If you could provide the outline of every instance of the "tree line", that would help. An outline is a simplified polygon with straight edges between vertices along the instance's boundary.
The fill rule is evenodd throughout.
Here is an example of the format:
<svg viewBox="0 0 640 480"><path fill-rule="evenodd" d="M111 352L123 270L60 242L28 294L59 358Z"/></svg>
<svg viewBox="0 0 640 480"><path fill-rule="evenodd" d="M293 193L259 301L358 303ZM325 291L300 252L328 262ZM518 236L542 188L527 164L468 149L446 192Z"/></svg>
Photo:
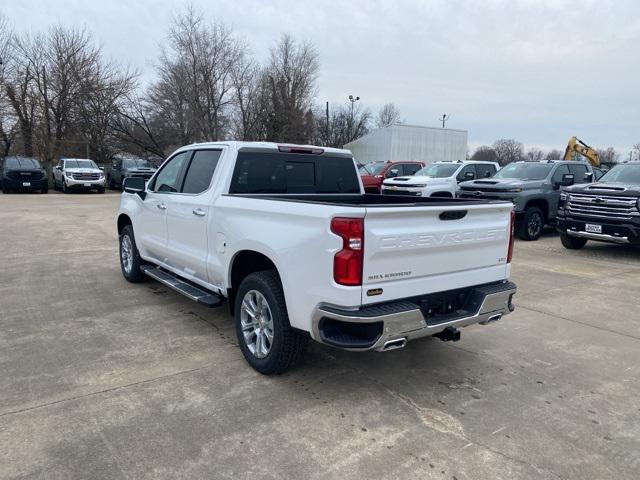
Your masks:
<svg viewBox="0 0 640 480"><path fill-rule="evenodd" d="M532 148L525 150L524 145L515 139L506 139L498 139L491 145L485 145L477 147L470 158L474 160L489 161L496 162L503 166L512 162L526 160L531 161L554 160L563 159L565 151L557 149L552 149L548 151L544 151L538 148ZM620 155L612 146L605 149L596 149L603 164L610 165L617 163L620 159ZM634 146L633 154L640 160L640 143Z"/></svg>
<svg viewBox="0 0 640 480"><path fill-rule="evenodd" d="M45 161L54 161L61 156L89 156L99 162L106 162L116 154L124 152L143 157L164 157L177 147L189 143L233 139L316 144L339 147L367 133L371 127L401 122L399 110L390 102L375 115L358 101L329 106L317 102L319 54L313 45L284 34L274 41L267 60L260 61L252 53L249 45L225 24L209 21L191 6L172 20L155 67L155 79L145 87L141 85L139 72L109 60L86 30L56 26L40 34L15 32L6 18L0 18L0 156L15 154L38 157Z"/></svg>

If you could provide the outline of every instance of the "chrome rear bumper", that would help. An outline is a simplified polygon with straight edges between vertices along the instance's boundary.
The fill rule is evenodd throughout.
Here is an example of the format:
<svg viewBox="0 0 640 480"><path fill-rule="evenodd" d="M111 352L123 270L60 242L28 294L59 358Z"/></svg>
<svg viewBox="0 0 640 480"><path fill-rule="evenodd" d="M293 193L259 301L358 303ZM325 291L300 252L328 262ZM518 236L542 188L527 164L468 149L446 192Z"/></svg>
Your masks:
<svg viewBox="0 0 640 480"><path fill-rule="evenodd" d="M450 327L459 328L479 323L485 325L497 320L513 311L512 298L517 289L515 284L511 282L478 287L472 290L477 299L473 304L478 305L473 312L468 312L456 317L449 316L443 321L434 322L426 320L419 304L412 301L401 301L379 306L368 307L358 310L346 310L330 306L322 306L317 309L313 317L312 328L312 337L317 341L344 349L354 351L385 350L385 345L392 341L402 339L411 340L422 337L435 335ZM382 323L381 333L369 344L356 347L342 346L324 335L320 324L325 318L355 325L374 324L378 325Z"/></svg>

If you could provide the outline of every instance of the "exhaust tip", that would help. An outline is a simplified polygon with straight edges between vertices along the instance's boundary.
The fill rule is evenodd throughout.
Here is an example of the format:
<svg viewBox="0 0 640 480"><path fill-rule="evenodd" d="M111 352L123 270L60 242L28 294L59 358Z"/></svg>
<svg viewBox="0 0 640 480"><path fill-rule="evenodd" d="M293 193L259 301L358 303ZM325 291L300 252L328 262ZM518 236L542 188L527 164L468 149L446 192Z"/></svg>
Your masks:
<svg viewBox="0 0 640 480"><path fill-rule="evenodd" d="M494 322L500 320L502 316L502 314L497 314L488 318L488 322Z"/></svg>
<svg viewBox="0 0 640 480"><path fill-rule="evenodd" d="M407 341L405 337L402 338L386 341L383 346L383 351L387 351L402 348L406 345L406 341Z"/></svg>

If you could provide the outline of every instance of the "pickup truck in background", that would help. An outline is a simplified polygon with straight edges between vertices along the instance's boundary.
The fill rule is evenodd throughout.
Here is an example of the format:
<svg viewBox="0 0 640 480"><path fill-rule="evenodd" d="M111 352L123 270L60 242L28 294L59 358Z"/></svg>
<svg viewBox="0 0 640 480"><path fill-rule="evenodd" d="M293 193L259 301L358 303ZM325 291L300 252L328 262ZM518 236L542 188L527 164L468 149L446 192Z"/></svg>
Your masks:
<svg viewBox="0 0 640 480"><path fill-rule="evenodd" d="M112 164L107 173L107 182L109 189L113 190L118 189L122 189L124 179L130 177L139 177L146 180L150 179L157 169L150 161L138 158L117 158L112 161Z"/></svg>
<svg viewBox="0 0 640 480"><path fill-rule="evenodd" d="M597 183L576 185L567 188L561 193L557 218L557 229L560 233L562 245L568 249L579 249L584 247L588 240L593 240L621 244L640 245L640 162L628 162L614 167L601 177Z"/></svg>
<svg viewBox="0 0 640 480"><path fill-rule="evenodd" d="M467 199L477 198L512 201L514 205L516 216L516 235L523 240L536 240L542 235L545 225L555 223L561 189L575 183L591 183L593 179L593 169L587 162L550 160L548 161L521 161L508 164L496 173L493 178L465 182L461 183L457 197Z"/></svg>
<svg viewBox="0 0 640 480"><path fill-rule="evenodd" d="M300 358L309 338L330 346L357 351L373 350L384 351L403 347L408 340L434 335L444 340L459 340L459 327L492 322L511 312L516 286L508 280L512 253L512 206L511 202L370 195L364 193L355 162L349 150L246 142L218 142L184 146L171 155L148 182L136 177L126 179L117 218L121 270L126 280L136 282L151 277L204 305L219 306L226 299L233 314L239 344L248 364L263 374L285 372Z"/></svg>
<svg viewBox="0 0 640 480"><path fill-rule="evenodd" d="M455 162L435 162L421 169L412 176L405 176L384 180L382 188L382 194L433 197L455 198L458 186L461 181L492 177L497 171L499 166L496 162L480 161L459 161Z"/></svg>
<svg viewBox="0 0 640 480"><path fill-rule="evenodd" d="M360 176L364 187L365 193L369 193L380 194L383 181L388 178L392 178L402 176L409 176L413 175L424 167L426 163L420 162L389 162L375 162L363 165L359 167Z"/></svg>

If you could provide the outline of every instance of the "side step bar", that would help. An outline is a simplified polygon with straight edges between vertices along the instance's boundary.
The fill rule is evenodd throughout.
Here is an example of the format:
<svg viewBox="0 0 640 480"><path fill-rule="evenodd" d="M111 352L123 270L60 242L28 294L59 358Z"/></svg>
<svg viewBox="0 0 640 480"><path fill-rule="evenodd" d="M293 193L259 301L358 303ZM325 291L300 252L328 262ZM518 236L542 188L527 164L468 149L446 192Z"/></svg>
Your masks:
<svg viewBox="0 0 640 480"><path fill-rule="evenodd" d="M172 289L184 295L192 300L209 307L216 307L222 305L222 298L218 295L208 291L200 287L196 286L161 268L149 265L141 266L144 273L155 280Z"/></svg>

